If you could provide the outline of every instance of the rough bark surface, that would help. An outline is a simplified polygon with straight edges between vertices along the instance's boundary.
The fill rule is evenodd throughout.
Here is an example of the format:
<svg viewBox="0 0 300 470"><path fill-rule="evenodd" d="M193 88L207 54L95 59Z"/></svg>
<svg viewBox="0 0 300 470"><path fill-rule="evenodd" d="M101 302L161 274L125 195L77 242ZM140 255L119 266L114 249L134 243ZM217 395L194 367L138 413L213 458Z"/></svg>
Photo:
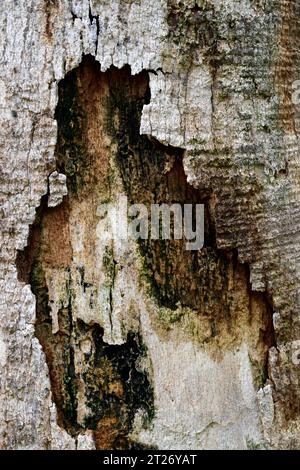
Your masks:
<svg viewBox="0 0 300 470"><path fill-rule="evenodd" d="M300 14L298 0L1 0L0 9L0 222L1 226L0 279L0 447L4 449L113 449L135 448L190 449L300 448L300 371L295 349L300 339L299 308L299 114L291 99L299 65ZM205 245L199 252L186 252L180 240L118 243L101 239L105 221L99 211L100 204L114 201L126 195L131 203L205 203Z"/></svg>

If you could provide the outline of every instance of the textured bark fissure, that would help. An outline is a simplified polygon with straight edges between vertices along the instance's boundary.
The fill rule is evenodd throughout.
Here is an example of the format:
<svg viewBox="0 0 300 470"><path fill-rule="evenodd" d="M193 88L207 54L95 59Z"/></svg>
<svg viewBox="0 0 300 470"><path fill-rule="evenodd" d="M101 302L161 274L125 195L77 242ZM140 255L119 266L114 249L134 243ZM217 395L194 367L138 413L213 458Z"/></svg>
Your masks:
<svg viewBox="0 0 300 470"><path fill-rule="evenodd" d="M136 412L143 410L144 426L154 417L154 400L149 369L139 366L148 355L139 328L128 330L124 344L108 344L103 339L104 333L100 313L107 301L110 326L112 331L114 309L113 292L118 266L114 245L106 246L103 251L99 270L96 236L98 204L111 201L120 191L126 194L131 203L142 203L149 207L151 203L205 203L205 245L201 251L185 251L185 240L140 240L138 244L143 264L142 276L148 289L148 294L155 300L161 312L158 323L167 330L181 323L187 310L193 312L194 318L188 328L200 343L217 343L221 352L240 342L244 329L255 332L251 352L257 386L263 386L267 377L267 352L274 342L272 310L265 294L251 291L248 266L239 263L235 251L217 250L214 219L216 202L211 190L197 190L187 183L183 167L183 149L166 146L140 133L140 123L143 106L151 100L147 72L132 76L128 65L119 70L113 67L103 73L92 57L85 57L79 68L69 73L59 86L59 102L57 108L58 136L56 150L57 170L67 176L68 194L59 207L47 208L47 196L43 199L32 228L27 248L18 254L17 264L20 280L29 283L36 298L36 333L45 353L50 375L53 397L57 407L59 424L74 436L88 429L94 430L97 448L125 448L138 446L130 438Z"/></svg>
<svg viewBox="0 0 300 470"><path fill-rule="evenodd" d="M94 21L96 25L96 36L95 51L95 55L97 55L98 45L98 41L99 37L100 29L99 17L97 16L93 16L92 13L91 9L91 5L89 5L89 14L90 24L92 25Z"/></svg>
<svg viewBox="0 0 300 470"><path fill-rule="evenodd" d="M293 359L293 341L298 341L300 332L298 310L299 297L295 297L291 290L285 297L281 305L276 305L276 336L278 347L270 357L270 372L274 382L273 397L276 409L277 426L283 437L286 430L291 426L290 438L280 442L281 447L292 448L300 448L295 435L299 436L299 429L293 429L294 424L298 421L300 410L300 391L299 363ZM278 128L284 133L284 138L290 141L297 149L296 141L299 136L300 122L299 104L293 97L293 93L298 90L300 59L300 3L296 0L284 0L279 3L280 16L278 26L278 47L275 65L275 87L278 97ZM275 172L275 177L283 183L293 186L298 170L292 156L293 154L288 147L283 153L281 167ZM294 224L298 217L298 211L299 205L297 191L296 196L289 194L287 203L289 218ZM281 244L285 246L288 235L284 234ZM293 248L291 258L297 260L297 255ZM288 270L285 266L283 273L287 277ZM276 297L280 296L276 288ZM291 236L292 241L295 232ZM290 284L285 282L286 287Z"/></svg>
<svg viewBox="0 0 300 470"><path fill-rule="evenodd" d="M46 25L45 26L45 33L47 38L50 39L52 38L52 25L54 9L58 9L58 4L57 0L45 0L44 6L45 10Z"/></svg>
<svg viewBox="0 0 300 470"><path fill-rule="evenodd" d="M276 65L275 84L278 91L279 99L279 121L281 129L287 133L295 133L297 136L299 132L299 114L295 105L292 100L293 86L293 82L299 79L299 56L300 42L299 38L300 32L300 4L295 0L281 1L281 12L282 12L278 42L280 47Z"/></svg>

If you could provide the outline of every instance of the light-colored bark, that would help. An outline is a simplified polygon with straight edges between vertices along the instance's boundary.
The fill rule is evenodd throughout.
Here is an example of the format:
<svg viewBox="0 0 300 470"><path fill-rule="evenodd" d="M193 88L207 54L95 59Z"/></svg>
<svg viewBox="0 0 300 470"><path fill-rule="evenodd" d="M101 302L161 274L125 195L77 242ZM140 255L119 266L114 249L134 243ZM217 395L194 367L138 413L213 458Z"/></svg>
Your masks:
<svg viewBox="0 0 300 470"><path fill-rule="evenodd" d="M43 195L49 194L48 206L56 206L53 219L45 208L44 244L49 247L49 258L42 258L52 315L52 339L59 333L60 308L67 302L63 264L69 268L75 307L71 313L72 321L102 327L104 345L121 346L126 344L128 332L138 332L147 352L139 369L144 370L153 389L154 415L148 423L143 410L136 410L129 437L134 442L165 449L274 447L300 448L300 367L294 359L296 343L300 338L299 311L299 117L291 98L293 81L298 78L300 17L296 0L183 0L2 0L0 4L0 222L1 226L0 285L0 447L6 449L62 449L91 448L95 446L92 426L84 426L84 420L89 414L84 380L82 375L89 336L81 347L74 340L75 372L78 376L77 421L81 427L77 437L58 417L49 372L49 360L39 335L35 333L36 301L30 283L23 282L17 259L29 243L28 237ZM69 196L67 220L61 202L66 191L65 176L57 174L57 125L55 113L59 99L58 88L69 72L79 70L79 93L88 117L85 145L95 157L93 172L105 173L105 157L113 167L116 156L116 143L103 124L108 85L105 73L113 67L121 70L127 63L133 77L146 72L152 97L142 110L140 133L149 137L168 154L173 146L181 148L186 181L207 198L216 233L215 257L229 255L227 293L231 300L229 324L222 314L222 293L218 303L213 299L219 271L212 261L199 308L177 306L175 310L160 304L149 292L141 276L140 255L135 245L115 247L113 261L122 267L109 286L112 303L106 309L104 248L96 236L101 227L96 212L108 174L91 186L93 198ZM77 278L79 266L86 268L88 283L96 287L99 304L92 308ZM84 78L90 68L81 65L85 55L93 56L100 65L99 78L92 79L90 104ZM117 417L97 423L97 447L109 445L102 436L118 427ZM117 167L110 197L127 194ZM72 251L71 260L65 261L67 246ZM174 275L180 286L182 273L179 269ZM273 317L275 335L267 320ZM215 310L215 331L211 331Z"/></svg>

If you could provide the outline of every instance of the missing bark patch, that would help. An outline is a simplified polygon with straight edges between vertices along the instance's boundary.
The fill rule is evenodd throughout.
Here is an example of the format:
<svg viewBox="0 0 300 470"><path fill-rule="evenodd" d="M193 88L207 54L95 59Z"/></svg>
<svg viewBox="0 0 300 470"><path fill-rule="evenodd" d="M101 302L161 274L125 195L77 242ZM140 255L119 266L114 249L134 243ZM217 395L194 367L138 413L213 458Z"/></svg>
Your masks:
<svg viewBox="0 0 300 470"><path fill-rule="evenodd" d="M234 347L244 336L253 332L253 363L264 369L267 352L272 342L272 313L264 295L251 292L248 268L238 262L236 253L217 250L214 219L216 200L211 191L197 190L188 184L183 167L183 149L165 146L139 133L143 106L150 101L149 78L146 72L132 76L129 66L118 69L112 67L104 73L92 57L86 57L79 68L69 73L59 86L59 100L56 112L58 135L56 150L57 171L67 176L68 195L58 207L47 208L47 197L43 197L26 249L18 254L17 264L20 279L30 284L36 299L36 335L43 347L49 368L53 397L57 407L60 424L73 436L92 428L98 449L122 449L139 446L130 438L138 415L144 429L154 417L154 395L151 380L151 364L142 336L139 313L139 297L135 297L141 277L146 280L148 292L160 311L160 325L166 330L184 323L201 342L215 343L220 351ZM149 207L152 203L205 204L205 245L202 251L186 251L185 240L140 240L137 247L128 250L111 241L104 243L101 238L102 223L98 208L102 204L114 201L119 194L125 194L133 205L141 203ZM142 274L137 269L135 248L142 260ZM192 311L192 319L185 313Z"/></svg>

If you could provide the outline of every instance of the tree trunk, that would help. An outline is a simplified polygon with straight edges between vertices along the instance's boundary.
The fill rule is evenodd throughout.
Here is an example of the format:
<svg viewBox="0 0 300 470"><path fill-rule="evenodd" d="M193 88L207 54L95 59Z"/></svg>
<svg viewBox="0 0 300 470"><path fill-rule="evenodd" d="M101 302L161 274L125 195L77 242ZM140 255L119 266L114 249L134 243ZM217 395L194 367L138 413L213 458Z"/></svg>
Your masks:
<svg viewBox="0 0 300 470"><path fill-rule="evenodd" d="M199 449L300 448L299 199L299 118L297 86L300 51L300 3L293 0L2 0L0 6L1 29L0 108L1 321L0 340L0 447L4 449ZM151 237L153 204L175 204L179 212L197 204L204 206L204 245L189 250L186 238L160 240ZM144 238L125 237L134 215L143 210L148 214L136 229L143 230ZM126 204L129 214L118 212L117 228L110 224L109 214Z"/></svg>

